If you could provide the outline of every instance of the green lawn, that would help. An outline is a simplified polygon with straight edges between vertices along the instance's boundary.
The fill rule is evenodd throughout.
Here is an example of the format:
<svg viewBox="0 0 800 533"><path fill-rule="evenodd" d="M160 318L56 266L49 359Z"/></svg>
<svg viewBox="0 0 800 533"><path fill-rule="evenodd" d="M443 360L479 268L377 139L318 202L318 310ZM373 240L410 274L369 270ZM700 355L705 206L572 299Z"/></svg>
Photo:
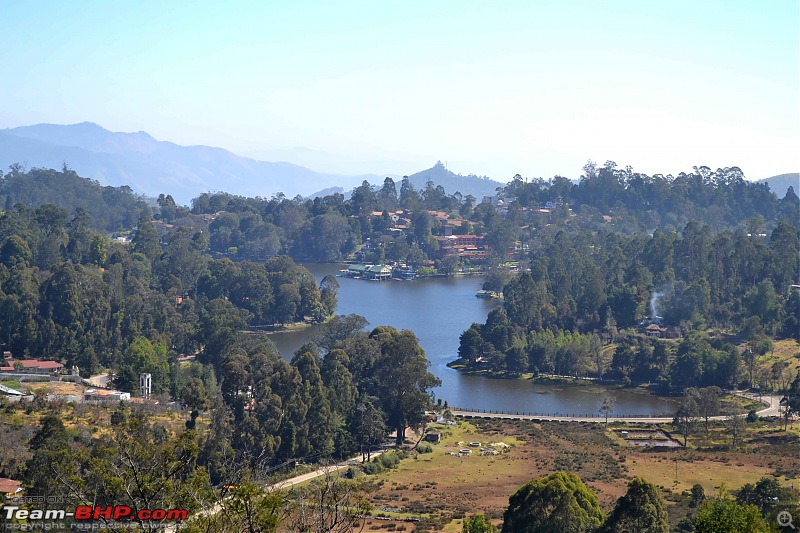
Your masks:
<svg viewBox="0 0 800 533"><path fill-rule="evenodd" d="M9 380L7 381L0 381L0 385L1 384L7 387L19 390L24 386L19 382L14 380Z"/></svg>

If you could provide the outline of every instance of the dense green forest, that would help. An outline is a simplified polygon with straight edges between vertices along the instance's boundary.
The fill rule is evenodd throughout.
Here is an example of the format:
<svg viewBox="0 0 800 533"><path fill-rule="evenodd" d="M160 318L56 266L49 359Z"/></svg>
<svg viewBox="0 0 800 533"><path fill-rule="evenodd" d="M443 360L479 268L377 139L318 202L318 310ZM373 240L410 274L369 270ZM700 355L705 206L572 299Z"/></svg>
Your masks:
<svg viewBox="0 0 800 533"><path fill-rule="evenodd" d="M549 235L541 235L530 256L530 272L521 273L503 285L504 307L491 313L484 325L475 324L461 337L460 356L474 367L489 367L496 371L606 375L638 383L663 381L678 389L692 385L717 385L726 388L737 384L743 359L733 346L712 342L701 333L710 327L740 334L755 346L763 345L763 338L778 336L797 337L800 330L800 294L791 288L797 277L798 233L795 227L785 221L777 222L767 238L729 230L714 232L709 226L690 222L681 234L656 230L653 235L622 235L617 233L555 230ZM620 345L609 369L598 362L600 347L613 340ZM679 342L644 337L644 325L658 323L657 336L680 338ZM671 358L674 345L678 358Z"/></svg>
<svg viewBox="0 0 800 533"><path fill-rule="evenodd" d="M111 233L122 230L129 230L135 226L141 214L150 210L145 198L135 195L130 187L101 186L98 182L80 177L66 166L60 171L49 169L35 168L25 172L20 165L12 165L10 172L4 174L0 170L0 207L9 212L18 204L34 207L50 204L64 208L71 215L79 209L88 215L88 220L92 227L105 233Z"/></svg>
<svg viewBox="0 0 800 533"><path fill-rule="evenodd" d="M367 241L382 243L382 255L376 251L374 260L404 261L418 256L434 258L438 249L435 237L443 222L430 216L430 211L449 213L447 222L455 225L454 233L473 233L484 236L494 252L491 261L500 263L516 241L535 242L544 228L552 224L570 230L602 231L627 234L650 233L659 227L663 232L682 231L689 222L748 233L770 231L778 221L785 220L797 228L800 201L793 190L780 199L765 185L745 181L741 171L735 168L712 171L704 166L676 177L656 175L652 177L618 169L610 161L602 169L588 164L578 185L563 177L525 182L518 175L497 195L503 206L457 193L448 195L441 186L430 183L419 192L405 178L399 186L389 177L377 191L366 183L353 190L350 199L335 195L309 200L280 198L248 199L222 194L204 194L193 201L192 213L209 214L225 212L211 223L211 249L219 253L228 252L245 257L261 257L280 252L304 260L333 261L346 257ZM390 230L395 226L387 216L370 216L374 212L390 213L398 209L408 211L411 225L399 236ZM541 210L550 201L554 208ZM610 229L603 216L611 217Z"/></svg>
<svg viewBox="0 0 800 533"><path fill-rule="evenodd" d="M336 303L335 282L318 287L313 276L286 256L274 257L263 263L239 262L208 257L204 234L177 227L160 240L151 220L142 217L131 243L111 242L103 235L90 229L89 214L79 209L71 216L64 210L49 203L31 210L20 205L0 216L0 305L6 318L0 326L0 339L15 356L52 356L79 367L84 374L91 374L99 367L124 367L137 338L162 347L161 354L191 354L212 341L204 333L219 314L241 318L242 325L263 326L313 319L320 320L332 313ZM159 392L171 391L168 376L158 380Z"/></svg>
<svg viewBox="0 0 800 533"><path fill-rule="evenodd" d="M780 199L766 185L746 181L738 167L713 170L701 166L689 174L651 176L618 169L612 161L600 168L589 162L578 185L566 178L524 180L518 175L493 198L479 199L447 191L431 182L418 191L406 177L398 184L389 177L379 189L364 183L353 190L349 200L339 193L315 199L287 198L279 194L271 198L245 198L224 193L204 193L193 200L191 210L177 205L169 194L161 195L151 208L127 188L103 187L68 170L33 169L26 173L17 168L0 177L0 199L8 212L18 203L34 208L51 202L73 214L79 207L89 214L91 227L106 234L132 231L144 213L151 215L162 238L174 226L204 233L210 253L235 259L261 261L279 254L305 261L338 261L361 251L360 259L375 262L394 261L418 265L431 258L445 263L436 238L448 224L454 233L482 235L489 249L488 264L502 263L519 241L520 247L537 242L552 225L570 232L581 230L631 235L639 234L682 232L689 222L712 227L716 232L726 230L765 234L783 219L796 228L800 222L800 201L793 190ZM389 215L401 210L398 222ZM449 273L453 267L437 264Z"/></svg>
<svg viewBox="0 0 800 533"><path fill-rule="evenodd" d="M505 189L505 194L518 202L520 207L530 207L560 197L563 202L586 216L612 215L617 231L652 231L656 228L680 230L691 221L705 223L720 229L743 226L751 217L760 217L767 221L791 220L797 226L798 198L794 190L783 198L770 191L766 184L746 181L743 173L737 166L714 171L705 166L695 167L691 173L681 173L677 176L656 174L652 176L634 172L631 166L621 170L614 161L608 161L601 167L590 161L584 167L584 172L577 185L560 176L546 182L540 179L527 181L517 174Z"/></svg>

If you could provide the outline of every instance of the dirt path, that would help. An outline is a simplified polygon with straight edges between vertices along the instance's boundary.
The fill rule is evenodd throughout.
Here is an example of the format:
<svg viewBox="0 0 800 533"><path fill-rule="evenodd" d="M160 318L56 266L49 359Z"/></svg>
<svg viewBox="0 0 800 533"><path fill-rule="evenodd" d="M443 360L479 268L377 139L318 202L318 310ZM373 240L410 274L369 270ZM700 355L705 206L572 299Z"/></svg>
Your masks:
<svg viewBox="0 0 800 533"><path fill-rule="evenodd" d="M96 387L107 388L109 384L110 378L109 373L106 372L92 376L86 380L90 384Z"/></svg>
<svg viewBox="0 0 800 533"><path fill-rule="evenodd" d="M320 468L314 471L293 477L265 487L267 491L281 490L339 470L345 469L360 461L360 455L336 464ZM212 516L218 513L223 509L224 500L207 509L199 511L188 519ZM164 533L173 533L180 528L180 524L171 524L164 528ZM380 450L372 453L373 458L381 455L384 451Z"/></svg>

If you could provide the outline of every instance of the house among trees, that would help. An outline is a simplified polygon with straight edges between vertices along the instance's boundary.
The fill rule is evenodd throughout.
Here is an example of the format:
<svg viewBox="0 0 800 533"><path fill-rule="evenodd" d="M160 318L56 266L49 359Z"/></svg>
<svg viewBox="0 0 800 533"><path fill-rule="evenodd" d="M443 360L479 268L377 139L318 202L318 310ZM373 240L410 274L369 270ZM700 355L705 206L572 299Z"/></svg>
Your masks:
<svg viewBox="0 0 800 533"><path fill-rule="evenodd" d="M645 334L649 337L660 338L664 338L668 331L666 328L663 328L658 325L654 323L649 325L645 329Z"/></svg>
<svg viewBox="0 0 800 533"><path fill-rule="evenodd" d="M21 482L8 478L0 478L0 494L6 498L13 498L18 496L23 490Z"/></svg>
<svg viewBox="0 0 800 533"><path fill-rule="evenodd" d="M5 360L5 365L0 368L0 372L12 372L38 374L47 374L52 375L60 373L64 368L62 364L51 360L45 360L43 361L30 359L22 360Z"/></svg>
<svg viewBox="0 0 800 533"><path fill-rule="evenodd" d="M559 196L554 200L549 200L541 204L539 207L543 209L552 210L563 205L563 198Z"/></svg>

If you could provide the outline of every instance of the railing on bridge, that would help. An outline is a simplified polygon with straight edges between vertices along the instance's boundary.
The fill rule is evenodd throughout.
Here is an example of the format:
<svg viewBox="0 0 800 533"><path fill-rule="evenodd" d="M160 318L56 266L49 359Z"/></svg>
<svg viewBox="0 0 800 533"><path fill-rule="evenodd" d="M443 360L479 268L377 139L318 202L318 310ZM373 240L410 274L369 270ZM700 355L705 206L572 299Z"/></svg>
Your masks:
<svg viewBox="0 0 800 533"><path fill-rule="evenodd" d="M462 411L455 416L465 416L486 414L516 416L572 418L593 418L606 419L606 414L581 414L533 412L516 411L486 410L469 409L457 407L450 407L451 412ZM616 418L619 419L640 418L644 419L655 418L672 418L672 414L655 414L651 415L641 414L635 414L631 415L610 413L607 418L612 419Z"/></svg>

